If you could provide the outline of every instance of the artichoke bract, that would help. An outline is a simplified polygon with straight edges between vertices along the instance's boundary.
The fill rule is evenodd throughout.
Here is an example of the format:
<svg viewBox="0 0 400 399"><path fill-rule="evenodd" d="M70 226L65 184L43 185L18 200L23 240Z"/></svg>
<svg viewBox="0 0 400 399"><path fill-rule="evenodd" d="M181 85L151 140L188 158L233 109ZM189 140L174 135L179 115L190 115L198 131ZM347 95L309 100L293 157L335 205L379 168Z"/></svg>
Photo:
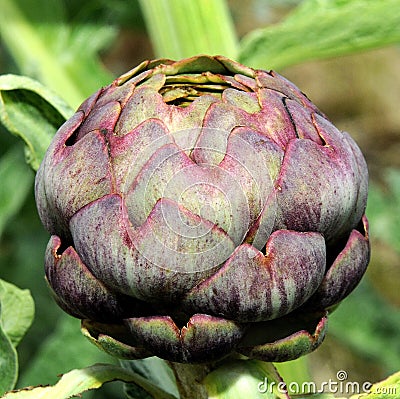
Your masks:
<svg viewBox="0 0 400 399"><path fill-rule="evenodd" d="M283 361L294 359L315 349L324 339L328 313L356 287L365 271L369 260L368 224L365 215L368 180L367 166L360 149L347 133L339 131L296 86L273 71L254 70L223 57L200 56L178 61L164 59L144 62L88 98L56 134L37 173L35 191L40 218L51 236L45 255L46 278L57 303L68 313L82 320L82 331L93 343L114 356L131 359L155 356L178 362L208 362L236 353L267 361Z"/></svg>

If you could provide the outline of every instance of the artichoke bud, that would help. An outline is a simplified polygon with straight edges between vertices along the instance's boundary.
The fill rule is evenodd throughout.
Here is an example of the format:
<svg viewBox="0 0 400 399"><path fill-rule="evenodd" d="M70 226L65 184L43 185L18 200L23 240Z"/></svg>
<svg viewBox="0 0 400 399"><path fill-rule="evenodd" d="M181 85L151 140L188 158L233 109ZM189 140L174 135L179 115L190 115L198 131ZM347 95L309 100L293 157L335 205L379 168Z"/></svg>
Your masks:
<svg viewBox="0 0 400 399"><path fill-rule="evenodd" d="M254 70L223 57L199 56L179 61L157 60L144 62L88 98L56 134L37 173L35 191L40 218L51 236L45 255L46 279L57 303L68 313L82 320L83 333L96 345L115 356L131 359L155 356L177 362L208 362L236 353L264 361L284 361L296 358L315 349L324 339L328 310L335 306L355 288L364 273L369 260L368 222L365 216L368 176L365 160L359 148L347 133L339 131L297 87L273 71Z"/></svg>

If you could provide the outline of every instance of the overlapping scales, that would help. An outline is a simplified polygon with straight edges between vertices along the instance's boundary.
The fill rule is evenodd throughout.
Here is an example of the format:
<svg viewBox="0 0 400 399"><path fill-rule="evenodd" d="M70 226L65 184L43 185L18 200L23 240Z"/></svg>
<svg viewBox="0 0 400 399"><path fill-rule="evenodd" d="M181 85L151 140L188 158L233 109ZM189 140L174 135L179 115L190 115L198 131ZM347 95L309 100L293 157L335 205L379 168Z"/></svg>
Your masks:
<svg viewBox="0 0 400 399"><path fill-rule="evenodd" d="M181 61L161 60L145 62L88 98L73 117L60 128L48 150L36 178L36 197L41 221L52 235L46 253L46 277L56 300L65 311L83 320L83 332L96 345L118 357L137 358L155 355L177 362L195 362L215 360L235 351L244 355L269 361L285 361L312 351L323 341L327 320L326 309L333 307L351 292L361 279L369 260L368 224L364 214L367 195L367 168L361 152L349 135L336 129L298 88L274 72L256 71L221 57L200 56Z"/></svg>

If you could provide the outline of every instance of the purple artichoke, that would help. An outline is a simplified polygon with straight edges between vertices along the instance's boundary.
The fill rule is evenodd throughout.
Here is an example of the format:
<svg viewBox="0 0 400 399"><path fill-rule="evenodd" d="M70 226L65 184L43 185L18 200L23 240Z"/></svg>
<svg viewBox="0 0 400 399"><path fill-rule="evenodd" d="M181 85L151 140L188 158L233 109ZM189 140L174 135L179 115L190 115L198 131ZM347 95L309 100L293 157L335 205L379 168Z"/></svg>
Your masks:
<svg viewBox="0 0 400 399"><path fill-rule="evenodd" d="M144 62L86 100L56 134L37 173L35 191L40 218L51 236L45 255L46 278L57 302L68 313L82 320L83 333L95 344L115 356L132 359L153 356L179 362L201 362L219 359L234 352L266 361L284 361L296 358L315 349L323 340L328 312L352 291L363 275L369 260L368 224L364 214L367 196L367 167L359 148L348 134L340 131L291 83L273 71L254 70L222 57L199 56L179 61L159 60Z"/></svg>

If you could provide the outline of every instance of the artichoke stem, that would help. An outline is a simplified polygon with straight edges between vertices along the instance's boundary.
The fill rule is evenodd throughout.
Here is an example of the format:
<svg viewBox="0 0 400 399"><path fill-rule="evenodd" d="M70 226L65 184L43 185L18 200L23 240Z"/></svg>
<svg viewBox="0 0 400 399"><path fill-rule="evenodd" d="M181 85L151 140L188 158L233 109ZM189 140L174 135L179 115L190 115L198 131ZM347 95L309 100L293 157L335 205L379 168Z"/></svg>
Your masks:
<svg viewBox="0 0 400 399"><path fill-rule="evenodd" d="M180 399L208 399L208 394L206 388L202 383L202 380L214 369L213 365L208 363L204 364L185 364L173 362L167 362L173 371L176 379L176 381L180 395Z"/></svg>

